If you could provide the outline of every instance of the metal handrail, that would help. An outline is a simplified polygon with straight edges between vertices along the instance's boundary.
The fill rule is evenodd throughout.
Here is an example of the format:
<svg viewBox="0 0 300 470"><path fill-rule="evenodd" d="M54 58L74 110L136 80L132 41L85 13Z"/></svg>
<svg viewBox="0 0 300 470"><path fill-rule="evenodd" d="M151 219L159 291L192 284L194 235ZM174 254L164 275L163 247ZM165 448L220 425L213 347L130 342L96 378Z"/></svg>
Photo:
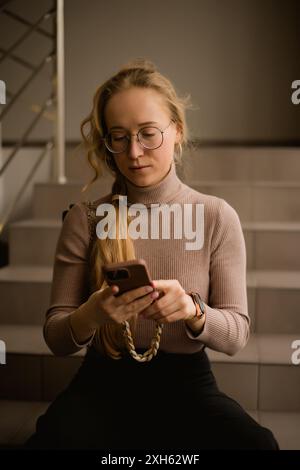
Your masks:
<svg viewBox="0 0 300 470"><path fill-rule="evenodd" d="M41 71L45 64L52 60L53 60L54 55L53 54L51 55L47 55L47 57L43 59L41 63L37 66L29 77L26 81L20 88L8 104L0 114L0 119L1 121L4 117L10 110L13 105L19 97L39 72Z"/></svg>
<svg viewBox="0 0 300 470"><path fill-rule="evenodd" d="M2 2L0 6L0 14L2 11L8 3L10 3L14 0L2 0Z"/></svg>
<svg viewBox="0 0 300 470"><path fill-rule="evenodd" d="M20 45L32 32L36 30L41 22L50 17L54 14L56 14L56 11L52 8L49 10L39 18L36 22L31 24L31 25L25 33L12 45L0 59L0 63L8 56L12 53L12 51Z"/></svg>
<svg viewBox="0 0 300 470"><path fill-rule="evenodd" d="M34 24L25 19L15 13L8 10L4 9L2 13L23 24L27 26L31 26ZM43 35L48 38L53 40L55 37L55 36L42 28L38 28L40 27L36 28L36 32L37 32Z"/></svg>
<svg viewBox="0 0 300 470"><path fill-rule="evenodd" d="M57 121L56 132L57 138L56 142L57 150L57 154L54 169L55 170L54 177L58 182L63 184L66 182L65 171L65 110L64 89L65 85L64 80L64 0L57 0L57 27L56 34L57 40L56 53L57 85Z"/></svg>
<svg viewBox="0 0 300 470"><path fill-rule="evenodd" d="M13 159L24 143L29 135L35 127L38 122L42 116L46 108L52 104L53 100L53 96L51 95L43 104L40 110L33 120L30 125L16 145L11 153L3 165L0 169L0 178L4 172Z"/></svg>
<svg viewBox="0 0 300 470"><path fill-rule="evenodd" d="M13 0L0 1L0 13L4 13L25 24L30 27L24 35L7 50L0 49L3 54L0 59L1 63L8 55L14 60L24 66L32 70L31 74L25 82L15 94L7 91L7 95L12 97L0 115L0 120L3 119L31 82L41 71L46 63L52 61L54 65L54 76L56 83L56 90L51 92L51 97L46 100L42 106L38 106L37 109L31 108L34 112L38 113L12 151L0 171L1 176L17 153L27 141L28 136L42 116L45 116L45 109L51 104L56 101L56 115L57 113L56 137L49 141L32 170L10 205L6 209L5 214L0 224L0 235L23 192L27 187L47 151L53 149L55 143L57 147L56 160L53 160L54 177L60 183L66 183L65 172L65 151L64 147L65 143L64 126L64 20L64 0L53 0L54 7L49 10L34 23L24 20L15 13L4 10L4 6ZM32 31L36 31L52 39L56 38L56 43L50 55L48 54L36 67L32 64L12 52ZM52 15L54 22L54 34L47 33L44 29L39 27L40 22ZM56 99L52 96L55 95Z"/></svg>
<svg viewBox="0 0 300 470"><path fill-rule="evenodd" d="M0 223L0 236L8 221L11 214L15 208L18 202L33 176L37 170L47 152L53 149L53 141L51 140L49 141L48 141L45 147L32 168L29 174L22 185L20 189L12 201L7 207L6 211Z"/></svg>
<svg viewBox="0 0 300 470"><path fill-rule="evenodd" d="M22 58L14 54L10 54L10 58L21 65L32 70L36 67L35 66ZM0 46L0 51L2 54L6 53L6 50L1 47Z"/></svg>

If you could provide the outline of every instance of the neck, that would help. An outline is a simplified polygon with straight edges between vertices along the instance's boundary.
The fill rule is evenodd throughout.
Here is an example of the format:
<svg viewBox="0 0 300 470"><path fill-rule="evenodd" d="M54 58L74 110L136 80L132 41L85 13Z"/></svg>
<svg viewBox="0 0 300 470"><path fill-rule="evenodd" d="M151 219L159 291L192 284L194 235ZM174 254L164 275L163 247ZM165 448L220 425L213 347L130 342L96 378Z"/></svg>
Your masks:
<svg viewBox="0 0 300 470"><path fill-rule="evenodd" d="M167 203L173 201L179 193L183 188L183 184L177 175L174 161L172 161L169 171L161 181L153 185L148 186L144 187L138 186L134 184L127 179L125 179L126 193L127 193L128 203L142 203L147 206L156 203Z"/></svg>

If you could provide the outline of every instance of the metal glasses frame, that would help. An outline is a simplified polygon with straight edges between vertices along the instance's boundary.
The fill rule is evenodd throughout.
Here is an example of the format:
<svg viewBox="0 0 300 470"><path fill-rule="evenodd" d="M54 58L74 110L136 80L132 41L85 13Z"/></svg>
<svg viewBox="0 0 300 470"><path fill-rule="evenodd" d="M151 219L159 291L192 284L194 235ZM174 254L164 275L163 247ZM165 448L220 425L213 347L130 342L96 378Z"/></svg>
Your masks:
<svg viewBox="0 0 300 470"><path fill-rule="evenodd" d="M107 143L107 139L110 134L109 132L103 139L102 137L102 139L106 147L111 153L116 154L122 153L128 149L129 142L131 141L131 137L132 137L136 136L139 143L142 147L147 149L149 150L153 150L158 148L162 146L164 139L164 133L173 121L175 120L171 119L168 125L165 129L162 130L155 126L146 126L140 129L136 134L132 134L126 133L127 145L125 149L117 152L110 149ZM156 147L152 147L150 148L146 146L140 141L139 134L145 129L150 128L148 127L154 128L161 132L162 138L161 144Z"/></svg>

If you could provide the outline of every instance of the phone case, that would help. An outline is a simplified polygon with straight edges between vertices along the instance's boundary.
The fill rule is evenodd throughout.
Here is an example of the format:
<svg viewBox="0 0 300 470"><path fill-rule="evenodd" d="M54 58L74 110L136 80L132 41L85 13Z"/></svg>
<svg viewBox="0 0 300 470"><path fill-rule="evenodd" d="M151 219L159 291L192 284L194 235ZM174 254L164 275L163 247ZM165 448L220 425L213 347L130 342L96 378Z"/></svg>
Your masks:
<svg viewBox="0 0 300 470"><path fill-rule="evenodd" d="M119 288L119 292L114 296L118 296L125 292L142 286L151 285L151 277L148 270L147 265L145 260L141 259L137 259L118 263L109 263L102 267L103 273L106 281L108 285L117 285Z"/></svg>

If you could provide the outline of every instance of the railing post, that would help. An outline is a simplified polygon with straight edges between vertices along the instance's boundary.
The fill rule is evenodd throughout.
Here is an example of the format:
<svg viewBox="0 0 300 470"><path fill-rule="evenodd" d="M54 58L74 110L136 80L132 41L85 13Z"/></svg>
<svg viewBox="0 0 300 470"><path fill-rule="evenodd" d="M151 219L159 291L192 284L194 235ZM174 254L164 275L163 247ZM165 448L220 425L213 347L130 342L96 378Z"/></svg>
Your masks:
<svg viewBox="0 0 300 470"><path fill-rule="evenodd" d="M60 183L66 183L65 168L65 87L64 64L64 0L57 0L56 3L57 8L56 23L56 84L55 82L56 90L57 107L56 132L56 148L54 162L54 180Z"/></svg>

